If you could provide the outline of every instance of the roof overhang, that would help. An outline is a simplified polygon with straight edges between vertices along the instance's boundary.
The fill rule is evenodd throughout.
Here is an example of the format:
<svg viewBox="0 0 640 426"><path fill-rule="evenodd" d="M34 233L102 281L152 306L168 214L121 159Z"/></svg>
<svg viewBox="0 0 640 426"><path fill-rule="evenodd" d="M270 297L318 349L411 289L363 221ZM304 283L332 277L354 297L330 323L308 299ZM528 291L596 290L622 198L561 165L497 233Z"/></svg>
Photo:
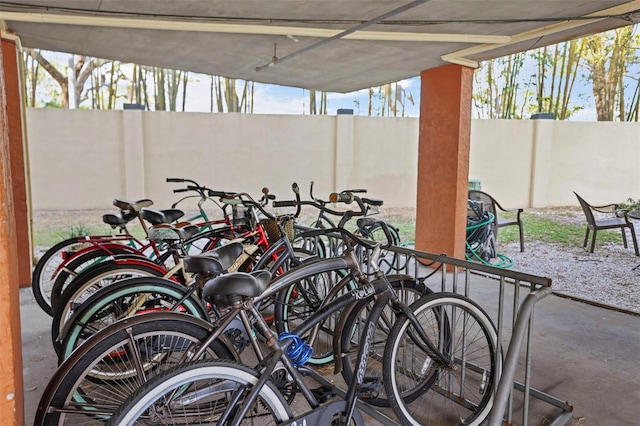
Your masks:
<svg viewBox="0 0 640 426"><path fill-rule="evenodd" d="M18 36L23 46L71 53L277 84L338 92L347 92L415 76L424 70L452 63L474 67L481 61L631 24L640 8L640 0L545 0L417 0L413 1L377 0L283 0L279 1L257 0L231 1L209 0L165 0L143 1L115 0L0 0L0 30Z"/></svg>

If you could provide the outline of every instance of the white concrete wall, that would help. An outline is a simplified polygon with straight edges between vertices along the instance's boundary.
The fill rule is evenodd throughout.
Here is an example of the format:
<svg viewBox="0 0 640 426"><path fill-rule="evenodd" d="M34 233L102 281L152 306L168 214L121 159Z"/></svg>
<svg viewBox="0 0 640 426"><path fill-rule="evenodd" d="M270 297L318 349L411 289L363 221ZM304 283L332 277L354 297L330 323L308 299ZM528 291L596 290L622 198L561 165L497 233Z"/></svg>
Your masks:
<svg viewBox="0 0 640 426"><path fill-rule="evenodd" d="M97 111L42 109L27 109L27 122L33 209L109 209L113 198L152 198L160 209L179 199L171 190L181 185L165 183L167 177L190 178L216 190L246 191L257 196L265 185L280 199L291 198L290 185L294 181L298 182L306 198L310 180L315 181L315 195L326 197L333 190L363 187L369 189L369 196L384 199L387 206L415 206L418 136L418 118L220 114L131 111ZM593 203L608 203L640 198L640 123L620 123L562 122L549 120L473 120L469 178L481 180L482 189L491 193L506 207L577 205L574 190Z"/></svg>

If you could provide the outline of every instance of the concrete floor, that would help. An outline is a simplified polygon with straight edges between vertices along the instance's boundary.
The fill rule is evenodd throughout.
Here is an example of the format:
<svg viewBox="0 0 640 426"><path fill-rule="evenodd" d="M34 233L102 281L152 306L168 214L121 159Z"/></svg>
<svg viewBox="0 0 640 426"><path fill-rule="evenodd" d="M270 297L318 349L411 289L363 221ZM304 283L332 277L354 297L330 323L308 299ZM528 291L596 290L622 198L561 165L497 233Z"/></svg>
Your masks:
<svg viewBox="0 0 640 426"><path fill-rule="evenodd" d="M555 296L549 296L536 305L533 351L532 387L568 403L575 408L566 425L634 425L640 423L640 317L595 307ZM56 361L50 341L50 317L43 313L32 298L31 289L22 289L20 293L22 324L25 400L25 424L31 426L40 396L56 367ZM558 409L532 397L528 421L530 425L547 425L562 412ZM515 417L512 424L523 424L521 417Z"/></svg>

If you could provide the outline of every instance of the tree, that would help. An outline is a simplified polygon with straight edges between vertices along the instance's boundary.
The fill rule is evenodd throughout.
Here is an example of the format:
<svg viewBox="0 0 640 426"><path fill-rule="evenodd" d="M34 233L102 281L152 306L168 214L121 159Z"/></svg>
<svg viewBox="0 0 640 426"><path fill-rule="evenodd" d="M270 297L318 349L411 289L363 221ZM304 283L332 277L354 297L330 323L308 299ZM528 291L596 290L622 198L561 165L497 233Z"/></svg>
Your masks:
<svg viewBox="0 0 640 426"><path fill-rule="evenodd" d="M608 32L594 35L587 39L584 57L585 62L590 71L590 78L592 82L598 121L610 121L616 119L626 120L624 91L625 87L623 79L630 64L637 63L638 58L634 51L638 45L638 38L634 33L634 27L628 26Z"/></svg>
<svg viewBox="0 0 640 426"><path fill-rule="evenodd" d="M309 113L312 115L320 114L321 115L327 115L327 92L319 91L319 100L318 99L318 91L314 90L309 90ZM318 106L318 101L320 102Z"/></svg>
<svg viewBox="0 0 640 426"><path fill-rule="evenodd" d="M25 65L26 75L26 105L32 107L36 106L37 89L42 80L42 75L40 72L40 63L25 50L23 53L23 60Z"/></svg>
<svg viewBox="0 0 640 426"><path fill-rule="evenodd" d="M80 106L85 84L91 75L91 71L102 64L96 59L78 55L71 55L68 69L73 71L68 75L59 69L43 56L39 49L32 49L26 48L25 52L49 73L50 76L56 81L60 88L62 108L76 107ZM73 93L73 98L69 100L70 87L71 83L71 93Z"/></svg>
<svg viewBox="0 0 640 426"><path fill-rule="evenodd" d="M585 44L585 39L579 39L555 45L551 54L549 46L531 52L531 57L536 63L536 74L532 75L534 83L529 82L528 86L535 86L535 104L531 103L525 108L530 112L552 113L558 119L564 120L581 107L569 107L572 97L574 85L577 78L581 59Z"/></svg>

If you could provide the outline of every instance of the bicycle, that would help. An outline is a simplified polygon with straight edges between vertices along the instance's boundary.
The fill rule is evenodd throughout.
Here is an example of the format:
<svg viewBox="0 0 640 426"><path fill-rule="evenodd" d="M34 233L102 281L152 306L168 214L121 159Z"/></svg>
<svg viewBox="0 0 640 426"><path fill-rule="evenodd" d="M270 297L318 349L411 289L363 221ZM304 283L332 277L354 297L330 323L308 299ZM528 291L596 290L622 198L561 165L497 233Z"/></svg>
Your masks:
<svg viewBox="0 0 640 426"><path fill-rule="evenodd" d="M241 244L237 241L197 256L185 256L178 261L188 276L196 274L181 285L165 278L147 277L125 279L100 289L73 309L73 315L66 320L67 315L56 316L52 329L60 332L54 345L61 360L65 359L81 341L107 323L148 310L150 303L162 303L164 309L174 309L189 301L193 294L198 292L204 276L211 276L230 271L256 269L271 269L274 275L301 263L301 259L308 258L310 254L291 246L289 238L284 235L275 242L273 237L267 249L257 258L248 254L255 245L251 243ZM244 204L260 210L274 222L278 220L265 211L261 204L248 199L235 198ZM266 244L266 238L260 226L256 231L262 244ZM201 311L192 307L190 311L203 318ZM285 222L291 222L293 218L286 217Z"/></svg>
<svg viewBox="0 0 640 426"><path fill-rule="evenodd" d="M199 213L190 219L201 219L205 221L196 223L199 229L199 234L184 243L187 252L198 253L212 248L220 244L220 235L230 234L235 232L228 215L223 209L223 218L210 221L203 207L204 202L210 201L219 206L212 197L222 197L230 194L226 192L211 190L198 184L194 181L176 178L167 178L167 182L181 182L186 181L194 183L184 188L174 190L174 193L196 191L198 195L184 197L167 210L151 210L145 207L138 212L140 223L144 225L144 221L154 225L174 222L183 216L184 212L175 208L178 204L187 199L195 197L199 197L198 206ZM104 256L102 245L96 245L69 256L60 264L58 271L54 274L55 280L51 290L50 301L52 306L51 315L55 312L58 299L66 286L82 272L107 260L112 260L114 256ZM159 248L154 241L148 241L145 245L154 248L152 253L142 250L116 253L120 258L132 256L147 257L159 264L164 263L169 257L163 249L162 244ZM214 229L213 225L223 225ZM104 243L101 239L98 243Z"/></svg>
<svg viewBox="0 0 640 426"><path fill-rule="evenodd" d="M241 237L247 240L254 239L254 244L247 243L247 255L245 260L252 256L256 256L268 247L268 240L263 228L248 216L238 219L234 218L235 224L202 232L191 227L190 234L174 240L169 244L162 244L162 238L150 238L155 245L157 241L168 248L156 259L152 260L144 256L134 254L120 255L85 268L71 280L64 273L60 273L56 279L51 292L52 312L54 319L52 334L54 341L61 326L69 316L72 309L97 290L117 280L139 276L155 276L169 278L184 284L188 279L183 275L181 259L187 254L187 247L200 240L205 242L204 249L209 250L220 245L224 241L229 241ZM142 209L140 214L153 223L159 226L165 224L161 212ZM266 205L268 189L260 202ZM249 196L245 194L234 194L230 196ZM220 195L231 195L227 193L216 193ZM155 234L161 236L158 230Z"/></svg>
<svg viewBox="0 0 640 426"><path fill-rule="evenodd" d="M176 206L188 198L199 197L198 214L188 219L188 221L201 220L198 224L202 231L213 230L213 225L226 224L230 222L224 211L224 219L210 221L203 207L204 202L210 201L220 207L212 197L226 197L230 193L211 190L192 180L177 178L167 178L167 182L188 182L193 183L186 188L174 190L174 193L194 191L199 195L185 197L173 204L170 210L149 211L148 207L154 203L147 199L135 201L114 200L114 205L120 209L120 214L103 214L103 221L114 229L118 229L119 233L114 235L95 235L74 237L58 243L45 252L36 265L32 277L32 289L37 303L49 315L53 316L52 299L58 297L63 288L84 269L119 255L131 254L156 258L160 256L160 252L153 242L139 240L127 230L127 224L137 218L146 236L145 213L148 221L152 224L173 222L184 215ZM196 247L197 238L186 245ZM198 247L200 252L211 245Z"/></svg>
<svg viewBox="0 0 640 426"><path fill-rule="evenodd" d="M258 315L253 312L254 325L267 337L267 344L273 352L261 359L254 370L236 363L211 361L190 363L169 369L143 385L130 396L111 417L108 424L129 425L142 418L144 422L174 421L200 425L203 420L235 425L260 418L260 424L266 424L266 415L275 423L300 424L352 424L365 424L355 404L360 396L369 396L376 392L376 380L364 377L370 346L376 331L375 326L382 312L389 304L402 315L390 334L389 353L393 357L385 358L383 383L387 394L401 397L390 399L392 408L405 424L413 423L417 416L414 411L407 410L405 406L441 382L439 378L453 375L467 360L458 357L450 345L453 327L446 314L453 313L464 311L466 321L476 320L483 332L481 342L476 344L487 351L493 360L483 373L483 391L487 396L478 407L471 407L468 418L477 424L484 418L493 399L493 390L497 383L500 364L497 337L491 320L478 306L463 296L436 293L423 297L410 308L400 302L385 275L377 267L375 279L333 300L310 316L289 334L275 335ZM351 382L344 398L321 404L317 395L304 381L302 374L314 375L311 371L302 366L310 356L310 347L303 342L303 337L334 313L362 300L373 300L373 306L365 322L357 358L355 380ZM232 283L247 289L241 295L249 297L258 294L266 284L263 278L248 275L231 274L213 278L204 288L204 298L227 296L230 303L247 304L239 295L228 290ZM391 374L405 375L411 365L402 358L399 350L408 342L429 356L412 378L418 383L410 388L394 389L398 382L387 378ZM303 395L310 409L294 416L279 390L282 386L276 386L271 382L278 371L277 377L290 377L292 382L287 389L295 389ZM439 315L434 336L430 336L414 314L433 313L433 303L439 305L435 310ZM330 262L334 259L328 259L317 263Z"/></svg>
<svg viewBox="0 0 640 426"><path fill-rule="evenodd" d="M97 235L73 237L57 243L46 251L37 262L32 275L32 290L37 303L47 314L52 315L50 295L53 282L58 273L65 268L72 261L72 257L78 257L97 247L101 250L101 257L125 253L139 253L154 248L150 245L143 243L128 231L127 224L136 219L142 224L143 229L146 229L139 214L140 210L153 204L151 200L146 199L134 201L127 201L115 199L113 204L120 208L120 214L103 214L103 221L114 229L118 229L119 233L115 235ZM92 259L87 259L81 264L85 264Z"/></svg>

